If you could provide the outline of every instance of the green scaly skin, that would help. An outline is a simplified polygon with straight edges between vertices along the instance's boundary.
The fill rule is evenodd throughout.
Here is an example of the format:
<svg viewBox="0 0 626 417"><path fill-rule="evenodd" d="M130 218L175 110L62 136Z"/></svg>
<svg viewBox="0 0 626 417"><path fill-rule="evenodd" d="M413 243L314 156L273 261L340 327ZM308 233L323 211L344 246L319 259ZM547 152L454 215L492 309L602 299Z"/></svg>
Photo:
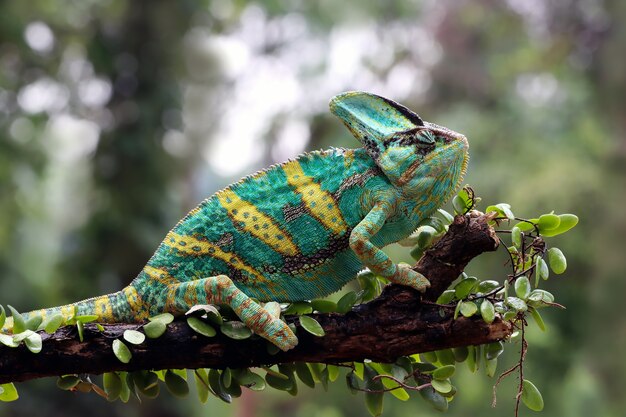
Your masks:
<svg viewBox="0 0 626 417"><path fill-rule="evenodd" d="M459 187L468 162L468 144L465 136L422 120L407 108L382 97L362 92L347 92L334 97L330 103L330 110L339 117L364 147L356 149L333 149L303 154L297 158L247 177L208 198L186 216L170 231L147 264L129 286L118 292L63 306L26 313L27 318L33 315L49 316L58 313L70 318L76 308L78 314L98 315L102 322L139 322L150 316L165 312L181 315L195 304L228 304L248 327L283 350L292 349L297 343L297 338L285 323L271 315L250 296L260 301L292 302L322 297L341 289L363 266L393 282L424 291L429 285L428 279L413 270L393 263L380 248L405 238L416 228L419 222L445 203ZM2 330L10 331L12 325L9 321Z"/></svg>

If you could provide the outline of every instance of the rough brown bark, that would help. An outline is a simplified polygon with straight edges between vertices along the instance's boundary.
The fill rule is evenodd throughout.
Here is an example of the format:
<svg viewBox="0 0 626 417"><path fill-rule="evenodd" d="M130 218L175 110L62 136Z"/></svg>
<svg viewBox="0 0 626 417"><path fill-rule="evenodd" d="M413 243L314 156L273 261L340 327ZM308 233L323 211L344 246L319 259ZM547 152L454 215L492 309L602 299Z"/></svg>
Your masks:
<svg viewBox="0 0 626 417"><path fill-rule="evenodd" d="M383 362L393 361L399 356L447 348L488 343L505 338L512 330L509 324L498 319L489 325L479 318L453 320L453 309L433 305L432 301L453 282L471 259L483 252L495 250L498 240L493 230L487 225L488 217L476 212L469 215L456 217L447 234L432 247L414 267L431 280L432 286L423 296L424 302L420 302L420 294L410 288L393 285L388 286L377 300L356 307L347 314L316 314L312 315L323 327L326 333L325 337L316 337L298 328L299 345L292 351L269 355L264 340L253 338L237 342L220 334L210 339L193 332L183 320L172 323L165 334L157 339L149 339L141 345L131 347L133 357L129 364L123 364L113 355L111 344L113 339L121 337L124 330L139 328L136 324L104 325L105 331L99 333L94 325L86 325L84 342L79 341L74 327L65 327L51 335L43 334L43 350L38 354L32 354L23 346L12 349L0 346L0 382L21 381L48 376L81 373L98 374L109 371L151 369L196 368L237 368L298 361L334 363L367 359Z"/></svg>

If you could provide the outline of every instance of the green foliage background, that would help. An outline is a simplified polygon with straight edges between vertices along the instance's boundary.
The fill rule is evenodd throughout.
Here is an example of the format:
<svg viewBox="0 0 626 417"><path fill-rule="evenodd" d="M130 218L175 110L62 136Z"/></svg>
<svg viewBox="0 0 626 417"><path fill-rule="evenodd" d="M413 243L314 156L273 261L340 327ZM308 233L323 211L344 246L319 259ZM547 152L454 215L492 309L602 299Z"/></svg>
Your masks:
<svg viewBox="0 0 626 417"><path fill-rule="evenodd" d="M185 1L144 0L30 1L7 0L0 4L0 301L23 310L69 302L121 288L133 278L170 227L200 200L242 175L293 156L305 149L357 145L346 130L326 112L327 99L344 90L367 90L393 98L418 111L423 118L467 134L471 145L471 160L467 180L488 203L510 202L517 215L530 216L549 211L576 213L582 220L575 230L553 242L568 254L568 273L549 282L547 287L568 310L544 312L550 332L531 331L526 375L542 389L546 405L543 416L620 416L625 408L626 338L624 261L626 222L626 87L626 3L618 0L497 1L269 1L254 3L241 0ZM154 402L110 405L98 397L58 391L50 380L19 385L21 400L0 406L1 416L106 415L205 415L334 417L366 415L362 397L352 397L343 383L334 384L329 393L303 388L297 399L278 392L249 393L229 407L214 399L205 407L193 399L173 401L166 393ZM497 409L490 409L492 379L464 372L455 379L461 390L451 405L450 416L513 414L513 380L501 386ZM384 416L437 413L417 397L405 403L389 398ZM471 266L471 272L483 278L501 278L503 257L486 256Z"/></svg>

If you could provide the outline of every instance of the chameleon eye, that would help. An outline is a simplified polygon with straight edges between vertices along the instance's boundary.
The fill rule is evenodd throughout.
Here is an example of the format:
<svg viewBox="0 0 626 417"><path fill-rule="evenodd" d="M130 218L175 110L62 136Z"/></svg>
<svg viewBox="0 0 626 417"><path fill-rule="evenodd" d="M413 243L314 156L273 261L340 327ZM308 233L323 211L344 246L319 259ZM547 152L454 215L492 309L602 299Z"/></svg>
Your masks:
<svg viewBox="0 0 626 417"><path fill-rule="evenodd" d="M415 144L419 147L429 147L435 144L435 135L429 130L421 130L415 133Z"/></svg>

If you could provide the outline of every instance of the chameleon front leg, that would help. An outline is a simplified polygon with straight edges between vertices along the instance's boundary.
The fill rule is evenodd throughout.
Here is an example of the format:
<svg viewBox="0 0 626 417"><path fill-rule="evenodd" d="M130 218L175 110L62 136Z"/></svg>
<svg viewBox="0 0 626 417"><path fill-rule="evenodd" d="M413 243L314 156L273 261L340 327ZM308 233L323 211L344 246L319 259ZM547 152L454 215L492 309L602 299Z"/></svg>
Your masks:
<svg viewBox="0 0 626 417"><path fill-rule="evenodd" d="M298 339L285 322L273 316L264 308L245 294L224 274L212 277L179 283L170 288L168 296L168 306L175 313L187 310L197 303L192 300L199 300L205 298L209 304L225 304L231 307L244 324L255 333L271 342L284 351L291 349L297 345Z"/></svg>
<svg viewBox="0 0 626 417"><path fill-rule="evenodd" d="M398 265L392 262L390 258L379 248L371 242L372 237L382 228L386 221L393 213L393 207L391 202L383 200L378 202L365 217L360 223L355 226L351 233L349 243L351 248L364 265L368 267L373 273L385 277L394 283L409 286L423 292L430 286L430 282L421 274L404 265Z"/></svg>

